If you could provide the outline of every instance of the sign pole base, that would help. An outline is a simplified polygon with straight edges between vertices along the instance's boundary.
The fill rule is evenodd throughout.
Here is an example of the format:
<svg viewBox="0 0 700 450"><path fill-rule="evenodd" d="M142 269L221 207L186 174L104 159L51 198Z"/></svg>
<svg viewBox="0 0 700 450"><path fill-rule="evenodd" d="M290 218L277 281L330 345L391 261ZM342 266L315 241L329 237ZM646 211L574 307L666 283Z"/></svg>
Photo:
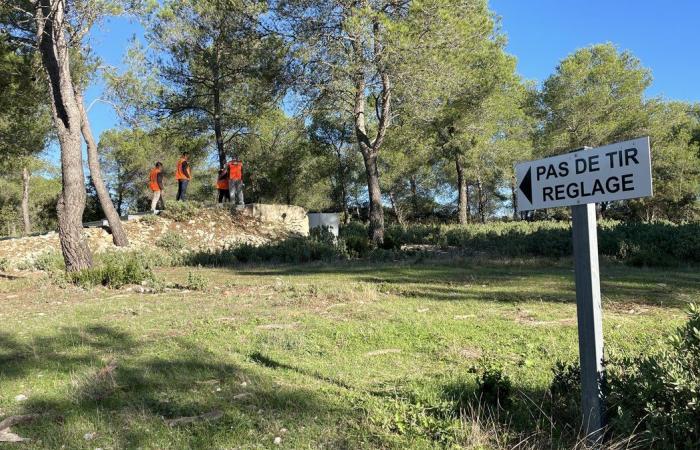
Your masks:
<svg viewBox="0 0 700 450"><path fill-rule="evenodd" d="M600 286L596 218L596 204L590 203L571 207L577 310L581 380L583 423L583 430L589 443L598 446L602 444L605 424L605 408L602 388L604 382L602 313Z"/></svg>

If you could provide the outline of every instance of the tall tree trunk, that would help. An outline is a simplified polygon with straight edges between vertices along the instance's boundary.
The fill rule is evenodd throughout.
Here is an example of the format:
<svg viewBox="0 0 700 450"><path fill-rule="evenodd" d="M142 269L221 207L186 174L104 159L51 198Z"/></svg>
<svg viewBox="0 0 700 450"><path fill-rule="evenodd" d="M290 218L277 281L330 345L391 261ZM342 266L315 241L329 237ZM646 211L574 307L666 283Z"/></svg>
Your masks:
<svg viewBox="0 0 700 450"><path fill-rule="evenodd" d="M513 216L513 220L518 220L518 215L517 208L518 210L517 198L516 181L514 173L511 177L510 182L511 197L512 201L513 213L512 218Z"/></svg>
<svg viewBox="0 0 700 450"><path fill-rule="evenodd" d="M339 145L335 148L338 166L337 165L338 173L338 182L340 186L340 191L341 196L340 203L343 213L343 223L349 223L349 215L347 199L348 194L347 193L346 169L343 163L342 154L342 149Z"/></svg>
<svg viewBox="0 0 700 450"><path fill-rule="evenodd" d="M213 98L214 116L213 120L216 144L219 162L219 168L223 169L226 165L227 160L224 145L223 135L221 99L220 74L220 57L218 47L215 54L215 61L212 68L212 72L214 83L212 89Z"/></svg>
<svg viewBox="0 0 700 450"><path fill-rule="evenodd" d="M398 203L395 193L391 189L389 192L389 198L391 203L392 209L393 209L397 219L397 222L403 227L406 223L404 215Z"/></svg>
<svg viewBox="0 0 700 450"><path fill-rule="evenodd" d="M370 202L369 236L375 244L383 244L384 234L384 214L381 199L381 192L379 182L379 174L377 164L377 156L384 140L391 121L391 105L392 89L390 77L382 61L382 38L379 20L375 19L373 23L373 41L376 58L372 63L378 71L381 82L381 90L377 100L376 117L377 115L376 134L373 140L369 137L365 112L367 83L365 69L360 67L354 76L354 104L353 111L355 132L361 153L365 164ZM354 54L358 61L366 60L366 56L361 46L356 40L352 44Z"/></svg>
<svg viewBox="0 0 700 450"><path fill-rule="evenodd" d="M460 157L458 154L455 158L455 162L457 174L458 194L458 218L460 224L467 224L469 219L468 210L468 189L463 165Z"/></svg>
<svg viewBox="0 0 700 450"><path fill-rule="evenodd" d="M419 205L417 189L417 181L415 175L411 175L409 179L410 188L411 192L412 199L412 203L414 218L419 212Z"/></svg>
<svg viewBox="0 0 700 450"><path fill-rule="evenodd" d="M368 185L369 203L369 236L372 241L378 244L383 243L384 237L384 213L381 201L381 192L379 182L379 175L377 163L377 155L368 149L362 152L365 165Z"/></svg>
<svg viewBox="0 0 700 450"><path fill-rule="evenodd" d="M23 167L22 176L23 188L23 192L22 197L21 206L24 228L24 234L27 235L31 234L31 225L29 211L29 189L30 173L27 167Z"/></svg>
<svg viewBox="0 0 700 450"><path fill-rule="evenodd" d="M37 42L46 73L51 97L52 116L61 150L62 190L57 203L58 230L62 253L68 271L77 271L92 267L92 257L86 240L83 234L82 217L85 208L86 196L81 144L81 122L80 111L77 104L70 70L69 51L65 35L65 0L41 0L36 3Z"/></svg>
<svg viewBox="0 0 700 450"><path fill-rule="evenodd" d="M111 230L113 243L119 247L124 247L129 245L129 241L120 218L119 214L115 208L102 176L97 146L91 130L89 120L84 105L82 94L77 88L75 94L76 101L80 112L81 120L81 131L87 147L88 165L90 173L101 207L108 221L109 226Z"/></svg>
<svg viewBox="0 0 700 450"><path fill-rule="evenodd" d="M480 177L477 177L477 185L478 207L478 213L481 223L486 223L485 210L485 202L483 188L483 184Z"/></svg>

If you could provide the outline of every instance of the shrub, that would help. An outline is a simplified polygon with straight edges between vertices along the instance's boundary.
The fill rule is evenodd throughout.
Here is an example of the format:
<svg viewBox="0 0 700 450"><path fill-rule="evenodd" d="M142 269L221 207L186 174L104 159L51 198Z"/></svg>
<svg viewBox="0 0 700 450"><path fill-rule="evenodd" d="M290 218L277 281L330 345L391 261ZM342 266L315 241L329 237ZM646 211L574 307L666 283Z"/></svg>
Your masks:
<svg viewBox="0 0 700 450"><path fill-rule="evenodd" d="M188 273L187 284L183 287L189 290L193 290L197 291L206 289L207 285L208 285L208 281L201 273L189 271Z"/></svg>
<svg viewBox="0 0 700 450"><path fill-rule="evenodd" d="M510 378L499 369L493 368L487 368L481 375L477 377L477 394L480 400L489 406L506 408L511 405L512 385Z"/></svg>
<svg viewBox="0 0 700 450"><path fill-rule="evenodd" d="M561 361L557 361L552 369L553 377L549 390L551 396L553 416L566 423L574 423L580 419L581 391L580 376L581 378L580 366L576 363L566 363Z"/></svg>
<svg viewBox="0 0 700 450"><path fill-rule="evenodd" d="M184 249L186 245L186 241L182 235L178 233L171 231L167 231L163 236L156 240L155 245L158 247L173 253L179 252Z"/></svg>
<svg viewBox="0 0 700 450"><path fill-rule="evenodd" d="M533 222L517 221L461 225L430 225L414 224L406 226L388 226L385 231L384 249L397 250L408 244L418 245L451 246L467 253L483 253L500 256L519 257L537 256L558 258L569 256L573 253L570 224L566 222L542 221ZM662 222L650 223L623 223L611 221L600 221L598 229L599 253L636 266L664 266L695 263L700 263L700 222L680 224ZM360 223L355 222L341 228L341 237L352 257L365 257L373 247L367 236L367 227Z"/></svg>
<svg viewBox="0 0 700 450"><path fill-rule="evenodd" d="M167 208L161 212L160 216L178 222L185 222L194 219L200 214L203 207L199 202L185 201L187 202L169 202Z"/></svg>
<svg viewBox="0 0 700 450"><path fill-rule="evenodd" d="M95 267L76 272L71 272L67 274L70 281L75 284L87 288L100 285L107 287L118 289L128 284L140 284L146 281L153 280L152 265L142 255L134 253L110 253L102 256Z"/></svg>
<svg viewBox="0 0 700 450"><path fill-rule="evenodd" d="M607 413L612 434L624 436L645 434L650 447L660 449L693 448L700 440L700 308L691 304L688 313L688 321L671 337L669 349L658 354L619 358L612 358L606 362L606 381ZM551 387L554 417L571 419L577 417L580 403L580 369L578 364L567 365L559 363L554 370L555 375Z"/></svg>
<svg viewBox="0 0 700 450"><path fill-rule="evenodd" d="M8 259L6 258L0 258L0 271L3 272L9 270L10 264Z"/></svg>
<svg viewBox="0 0 700 450"><path fill-rule="evenodd" d="M142 223L150 225L153 225L158 222L158 215L152 214L148 214L141 217L143 218L140 219Z"/></svg>
<svg viewBox="0 0 700 450"><path fill-rule="evenodd" d="M280 242L273 243L257 246L246 244L233 248L212 253L205 252L189 255L184 258L184 263L188 265L217 266L228 266L243 263L305 263L315 261L328 261L342 259L347 256L347 252L342 246L327 242L327 236L318 237L312 236L308 237L292 237Z"/></svg>
<svg viewBox="0 0 700 450"><path fill-rule="evenodd" d="M17 268L20 270L37 270L51 273L65 270L65 263L61 254L56 251L51 250L40 254L32 258L28 258L22 262L18 264Z"/></svg>
<svg viewBox="0 0 700 450"><path fill-rule="evenodd" d="M643 355L633 358L624 358L611 364L608 371L608 412L611 424L616 431L623 433L646 431L655 442L654 448L691 448L700 441L700 309L692 304L688 312L688 322L671 337L671 348L667 351L654 355Z"/></svg>

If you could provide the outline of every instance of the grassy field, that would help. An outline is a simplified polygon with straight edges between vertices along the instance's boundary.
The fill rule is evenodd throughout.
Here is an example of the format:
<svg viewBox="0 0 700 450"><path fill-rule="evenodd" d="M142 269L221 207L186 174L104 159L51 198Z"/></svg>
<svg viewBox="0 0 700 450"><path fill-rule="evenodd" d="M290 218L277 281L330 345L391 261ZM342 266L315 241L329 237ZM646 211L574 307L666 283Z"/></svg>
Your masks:
<svg viewBox="0 0 700 450"><path fill-rule="evenodd" d="M13 427L13 432L33 440L10 448L356 448L507 447L529 432L526 425L547 414L536 410L550 382L555 360L575 361L577 349L573 276L570 260L462 260L374 265L367 263L195 270L209 281L204 291L169 290L159 293L140 293L128 290L61 288L42 278L0 279L0 419L15 414L42 413L33 423ZM606 352L633 354L663 346L663 338L684 320L683 305L700 299L700 272L691 269L652 270L605 263L602 278ZM448 415L473 397L476 376L487 366L502 367L512 380L520 412L498 418L504 427L495 429L471 411ZM187 283L189 268L161 269L157 275L171 285ZM188 424L168 423L169 419L206 415L207 419Z"/></svg>

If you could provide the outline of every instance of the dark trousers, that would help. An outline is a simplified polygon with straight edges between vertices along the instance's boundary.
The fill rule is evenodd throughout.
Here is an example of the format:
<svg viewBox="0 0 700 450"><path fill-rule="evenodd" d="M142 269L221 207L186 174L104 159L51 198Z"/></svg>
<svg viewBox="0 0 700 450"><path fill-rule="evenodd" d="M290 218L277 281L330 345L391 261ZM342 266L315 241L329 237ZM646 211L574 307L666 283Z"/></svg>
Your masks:
<svg viewBox="0 0 700 450"><path fill-rule="evenodd" d="M185 201L186 193L187 188L189 180L178 180L178 189L176 199L178 201Z"/></svg>
<svg viewBox="0 0 700 450"><path fill-rule="evenodd" d="M223 203L224 199L230 202L230 191L227 189L218 189L218 203Z"/></svg>

